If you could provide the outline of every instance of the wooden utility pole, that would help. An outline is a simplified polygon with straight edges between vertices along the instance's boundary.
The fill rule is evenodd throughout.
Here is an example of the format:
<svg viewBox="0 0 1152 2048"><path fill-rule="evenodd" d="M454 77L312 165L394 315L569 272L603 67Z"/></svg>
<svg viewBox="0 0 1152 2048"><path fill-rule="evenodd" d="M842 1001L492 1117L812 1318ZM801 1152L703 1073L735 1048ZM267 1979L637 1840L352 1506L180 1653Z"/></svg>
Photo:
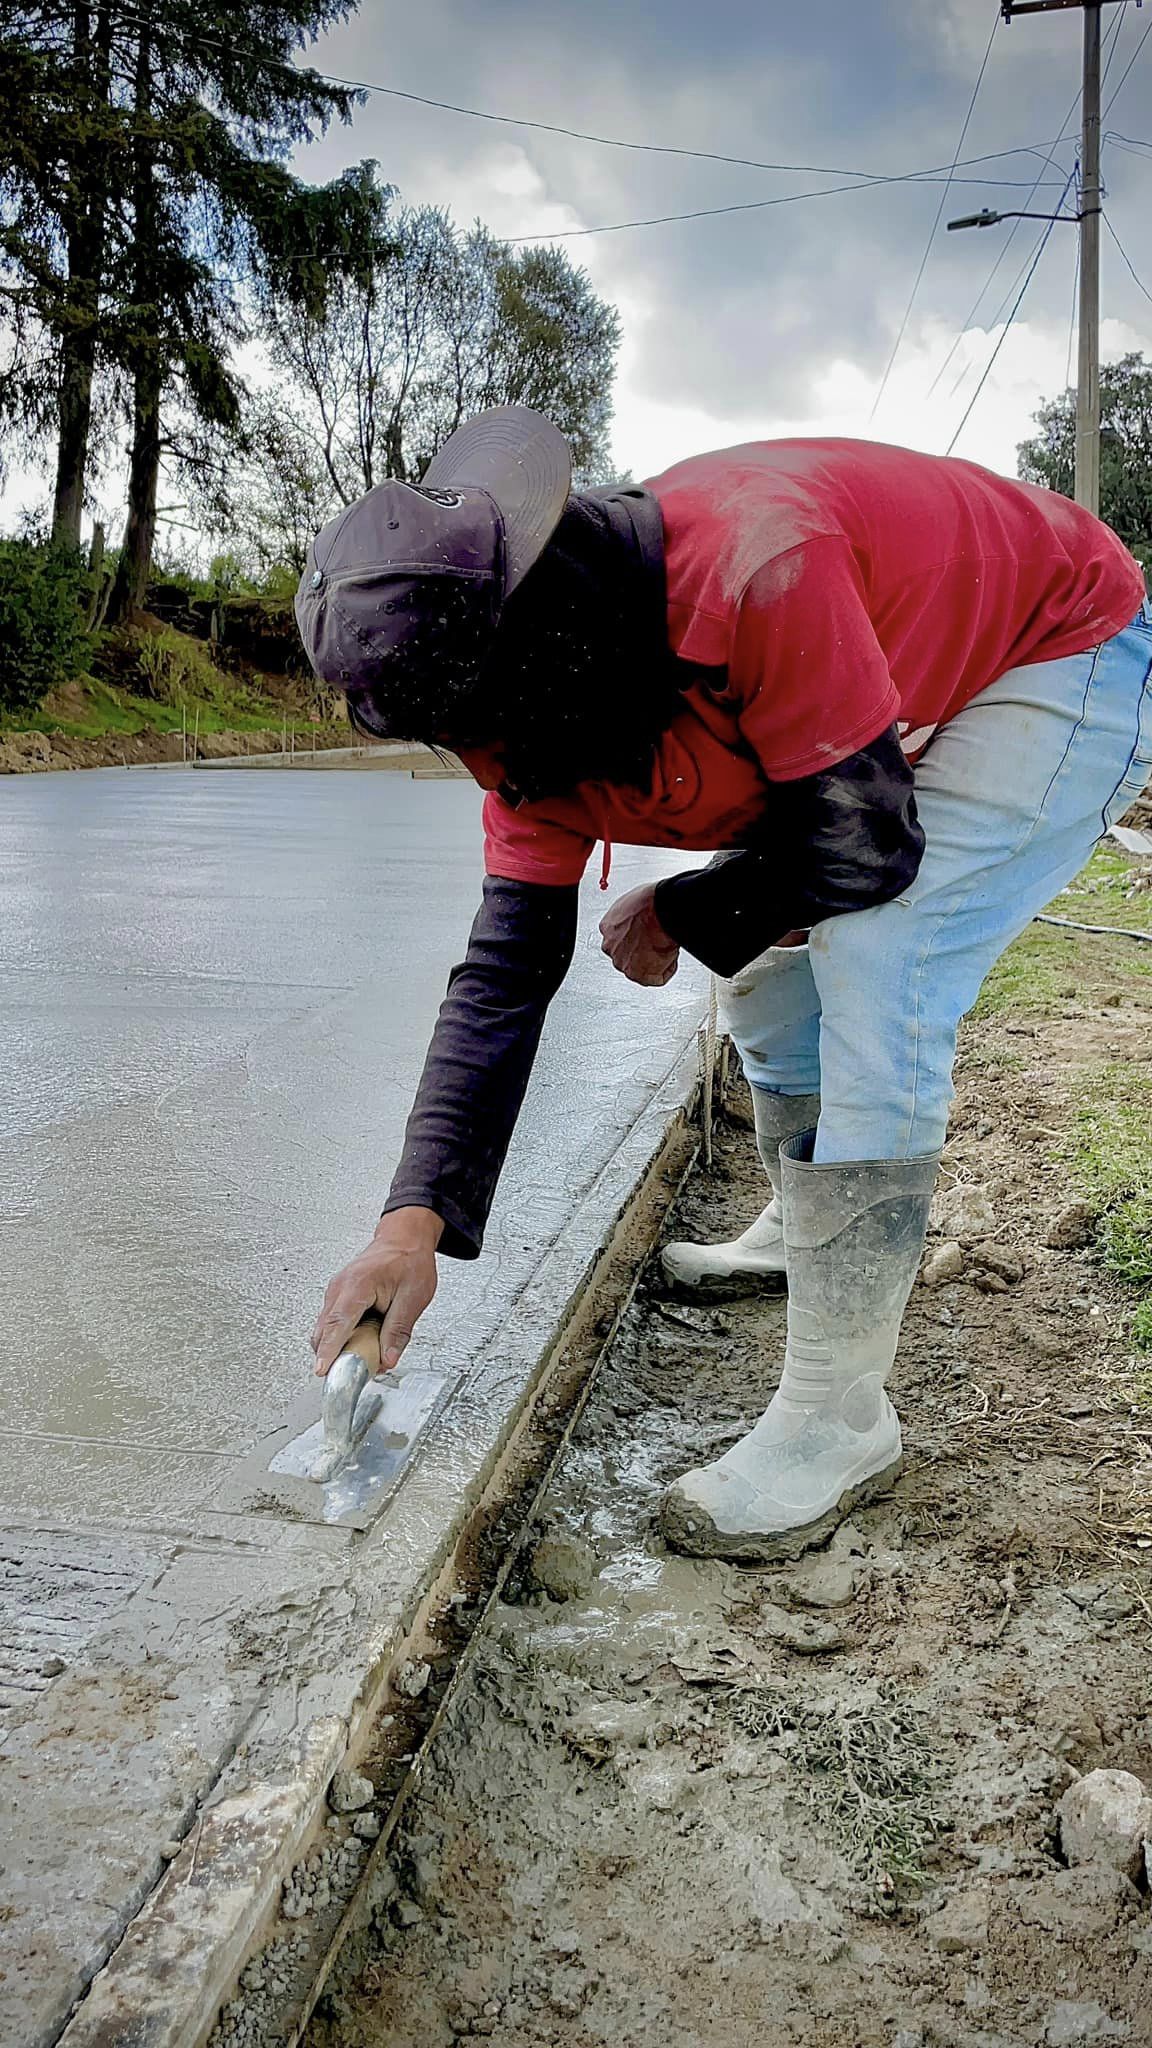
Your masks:
<svg viewBox="0 0 1152 2048"><path fill-rule="evenodd" d="M1099 396L1099 282L1102 193L1100 174L1101 22L1102 6L1111 0L1002 0L1001 13L1008 23L1017 15L1080 8L1083 14L1082 127L1080 156L1081 192L1078 212L1080 237L1077 400L1074 495L1076 502L1097 514L1099 509L1100 405Z"/></svg>

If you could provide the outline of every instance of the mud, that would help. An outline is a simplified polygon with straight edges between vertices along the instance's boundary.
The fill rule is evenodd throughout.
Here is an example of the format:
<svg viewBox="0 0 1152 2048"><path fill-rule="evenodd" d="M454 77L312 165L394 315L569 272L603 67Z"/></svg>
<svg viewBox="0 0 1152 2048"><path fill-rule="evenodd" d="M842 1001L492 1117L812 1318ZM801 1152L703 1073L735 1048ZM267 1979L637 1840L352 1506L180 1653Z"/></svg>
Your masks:
<svg viewBox="0 0 1152 2048"><path fill-rule="evenodd" d="M696 1563L665 1553L654 1523L662 1486L685 1465L717 1454L762 1409L779 1370L785 1309L779 1296L701 1309L668 1299L651 1273L625 1318L494 1624L440 1733L376 1887L370 1931L350 1943L306 2035L308 2048L436 2048L480 2036L503 2048L1007 2048L1007 2044L1152 2041L1152 1924L1145 1880L1062 1862L1056 1807L1077 1774L1104 1765L1152 1783L1152 1686L1149 1682L1152 1428L1136 1397L1124 1292L1100 1268L1057 1155L1087 1074L1117 1059L1152 1064L1152 980L1125 956L1082 942L1072 998L1047 1017L1007 1012L968 1029L931 1257L954 1246L941 1276L914 1289L894 1389L905 1423L907 1467L890 1500L857 1514L822 1553L766 1570ZM751 1139L738 1108L718 1138L714 1170L691 1181L668 1234L732 1234L763 1200Z"/></svg>

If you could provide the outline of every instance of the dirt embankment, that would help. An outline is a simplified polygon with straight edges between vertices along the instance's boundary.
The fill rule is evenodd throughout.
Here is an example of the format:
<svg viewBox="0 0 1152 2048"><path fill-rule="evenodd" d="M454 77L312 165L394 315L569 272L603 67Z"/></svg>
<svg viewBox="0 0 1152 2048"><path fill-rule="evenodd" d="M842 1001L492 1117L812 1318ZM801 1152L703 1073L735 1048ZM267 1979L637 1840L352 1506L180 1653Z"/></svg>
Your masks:
<svg viewBox="0 0 1152 2048"><path fill-rule="evenodd" d="M1059 1800L1081 1775L1103 1766L1152 1782L1152 1415L1152 1359L1135 1348L1139 1294L1122 1276L1123 1218L1140 1197L1142 1107L1152 1108L1152 947L1046 931L1003 972L966 1029L927 1282L915 1288L893 1388L905 1422L906 1469L890 1500L858 1513L824 1552L781 1567L744 1569L668 1556L654 1526L661 1487L686 1465L717 1455L765 1405L780 1365L785 1309L779 1296L702 1309L669 1299L652 1274L625 1320L550 1495L534 1549L445 1724L376 1890L372 1931L351 1948L308 2033L309 2048L436 2048L477 2036L503 2048L1004 2048L1152 2041L1152 1915L1144 1876L1068 1860L1055 1823ZM672 1231L716 1235L742 1227L764 1198L747 1129L727 1125L712 1173L693 1178ZM1133 1145L1127 1182L1112 1168Z"/></svg>
<svg viewBox="0 0 1152 2048"><path fill-rule="evenodd" d="M134 766L147 763L188 761L280 752L284 741L280 730L266 729L251 731L221 731L185 737L179 732L110 733L92 739L36 731L0 733L0 774L34 773L86 768ZM297 752L347 747L354 737L346 725L318 728L314 737L297 738Z"/></svg>

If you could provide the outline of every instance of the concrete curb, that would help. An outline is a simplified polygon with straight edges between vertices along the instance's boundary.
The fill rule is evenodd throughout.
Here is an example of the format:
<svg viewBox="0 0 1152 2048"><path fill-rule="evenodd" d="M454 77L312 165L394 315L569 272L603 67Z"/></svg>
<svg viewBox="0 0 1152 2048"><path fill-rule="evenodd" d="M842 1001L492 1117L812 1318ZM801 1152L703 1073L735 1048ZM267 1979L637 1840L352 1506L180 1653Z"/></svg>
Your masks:
<svg viewBox="0 0 1152 2048"><path fill-rule="evenodd" d="M686 1116L698 1083L694 1037L624 1136L584 1201L523 1290L499 1334L468 1371L375 1527L338 1549L328 1539L314 1561L303 1550L308 1531L283 1553L290 1587L297 1562L297 1606L321 1599L307 1587L307 1562L319 1563L324 1598L299 1652L263 1701L251 1735L221 1773L173 1859L58 2038L62 2048L201 2048L248 1955L276 1920L283 1883L324 1821L326 1790L335 1769L361 1752L389 1695L390 1677L420 1645L420 1630L432 1589L479 1508L498 1491L502 1462L528 1415L563 1364L565 1332L581 1299L610 1260L630 1217L644 1211L640 1253L651 1242L675 1186L660 1175L674 1152L691 1153Z"/></svg>

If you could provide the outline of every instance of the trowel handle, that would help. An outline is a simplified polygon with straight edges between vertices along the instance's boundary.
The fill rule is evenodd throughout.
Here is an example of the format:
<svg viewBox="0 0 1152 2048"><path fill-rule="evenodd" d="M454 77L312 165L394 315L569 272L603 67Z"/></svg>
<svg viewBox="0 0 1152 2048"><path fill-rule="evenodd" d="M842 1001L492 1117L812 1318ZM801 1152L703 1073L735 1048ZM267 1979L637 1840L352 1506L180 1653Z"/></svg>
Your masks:
<svg viewBox="0 0 1152 2048"><path fill-rule="evenodd" d="M364 1317L342 1346L342 1353L354 1352L362 1359L372 1377L378 1375L382 1370L381 1351L382 1318L374 1311Z"/></svg>

